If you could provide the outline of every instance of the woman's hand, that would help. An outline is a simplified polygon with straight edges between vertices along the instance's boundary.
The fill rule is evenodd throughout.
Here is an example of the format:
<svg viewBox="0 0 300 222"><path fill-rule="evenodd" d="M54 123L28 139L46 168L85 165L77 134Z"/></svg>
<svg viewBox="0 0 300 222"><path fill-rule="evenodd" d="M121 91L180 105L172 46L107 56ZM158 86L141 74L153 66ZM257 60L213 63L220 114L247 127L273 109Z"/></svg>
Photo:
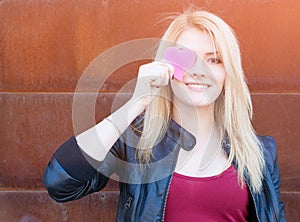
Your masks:
<svg viewBox="0 0 300 222"><path fill-rule="evenodd" d="M140 113L144 111L153 100L155 96L159 95L160 88L167 85L171 76L173 75L174 71L173 66L167 63L155 61L150 63L142 65L139 68L138 76L135 89L131 100L133 104L135 110Z"/></svg>
<svg viewBox="0 0 300 222"><path fill-rule="evenodd" d="M95 126L76 136L77 143L83 151L94 159L101 161L106 157L107 153L120 136L137 116L144 111L146 107L150 104L154 97L159 94L160 88L168 84L170 76L174 73L174 67L167 63L158 62L156 61L140 66L138 74L135 90L131 99L105 119Z"/></svg>

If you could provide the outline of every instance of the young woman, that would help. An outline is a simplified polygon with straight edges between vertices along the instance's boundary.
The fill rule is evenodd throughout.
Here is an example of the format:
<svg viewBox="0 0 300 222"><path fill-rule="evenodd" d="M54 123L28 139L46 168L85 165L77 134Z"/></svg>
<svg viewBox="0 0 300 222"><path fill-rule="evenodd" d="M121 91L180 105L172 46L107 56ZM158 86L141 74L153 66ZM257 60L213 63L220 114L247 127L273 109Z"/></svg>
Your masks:
<svg viewBox="0 0 300 222"><path fill-rule="evenodd" d="M217 16L204 11L194 11L181 14L175 18L166 31L159 47L155 61L140 67L135 90L131 99L123 106L92 128L70 139L57 149L45 171L43 182L52 198L60 202L78 199L103 188L111 175L118 174L120 183L120 197L117 217L117 221L215 221L285 221L283 204L280 198L280 183L275 140L269 136L263 137L256 135L251 125L252 109L250 95L244 79L238 43L231 28Z"/></svg>

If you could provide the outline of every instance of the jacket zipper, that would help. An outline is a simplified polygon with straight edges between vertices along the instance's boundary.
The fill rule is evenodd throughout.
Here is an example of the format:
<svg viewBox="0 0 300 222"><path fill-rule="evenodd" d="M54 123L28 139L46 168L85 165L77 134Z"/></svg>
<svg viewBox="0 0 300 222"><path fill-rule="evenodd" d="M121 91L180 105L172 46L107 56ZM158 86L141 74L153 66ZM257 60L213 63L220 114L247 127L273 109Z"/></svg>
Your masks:
<svg viewBox="0 0 300 222"><path fill-rule="evenodd" d="M134 199L131 197L129 197L124 205L125 210L129 209L131 205L131 201Z"/></svg>
<svg viewBox="0 0 300 222"><path fill-rule="evenodd" d="M172 174L170 179L169 182L167 189L166 197L165 200L163 209L163 213L162 222L165 220L165 212L166 208L167 200L169 193L171 182L173 178L173 174Z"/></svg>
<svg viewBox="0 0 300 222"><path fill-rule="evenodd" d="M258 222L260 222L260 220L257 213L257 208L253 194L250 186L249 185L248 181L246 180L247 185L249 189L252 199L254 204L255 212Z"/></svg>

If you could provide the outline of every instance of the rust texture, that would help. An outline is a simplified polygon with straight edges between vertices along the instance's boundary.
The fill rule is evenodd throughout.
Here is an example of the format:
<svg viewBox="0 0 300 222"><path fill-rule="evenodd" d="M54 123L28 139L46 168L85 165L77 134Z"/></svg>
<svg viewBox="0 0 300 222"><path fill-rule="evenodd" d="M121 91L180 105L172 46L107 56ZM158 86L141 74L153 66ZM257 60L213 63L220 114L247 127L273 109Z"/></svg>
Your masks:
<svg viewBox="0 0 300 222"><path fill-rule="evenodd" d="M96 193L76 201L64 203L58 203L50 199L46 191L0 191L0 201L1 205L0 212L0 220L4 222L13 222L17 221L24 222L30 221L31 222L51 222L55 221L60 222L76 222L89 221L102 222L115 221L116 210L119 196L117 191L108 191ZM300 196L298 192L282 192L282 198L285 203L287 217L287 221L296 221L300 216L299 210L300 206L300 201L299 203Z"/></svg>
<svg viewBox="0 0 300 222"><path fill-rule="evenodd" d="M85 69L97 56L116 45L128 41L143 38L160 38L168 22L158 22L165 17L165 12L181 11L185 7L181 0L159 1L131 1L87 0L35 1L9 0L0 2L0 144L0 221L12 222L17 221L114 221L118 196L118 183L112 180L103 191L78 201L61 204L50 200L41 183L44 168L57 147L75 133L72 119L73 97L76 86ZM292 0L259 0L241 1L200 0L193 1L195 5L219 15L233 27L240 42L244 69L253 98L254 114L253 122L258 134L276 137L278 149L283 199L285 203L288 221L297 221L299 217L300 199L300 152L298 148L300 127L299 117L300 107L300 81L298 56L300 49L300 23L299 15L300 2ZM96 100L95 109L91 111L84 106L80 107L88 113L81 120L78 131L85 130L123 104L131 95L133 88L128 82L134 83L139 65L150 60L133 61L114 71L100 88L101 93ZM86 103L93 102L91 93L82 94ZM85 91L90 92L88 86Z"/></svg>
<svg viewBox="0 0 300 222"><path fill-rule="evenodd" d="M71 222L94 221L103 222L114 221L113 218L115 218L118 201L118 197L119 193L116 191L111 191L99 192L99 193L90 195L80 200L66 203L58 203L50 199L46 191L0 191L0 201L1 205L0 212L0 220L4 222L47 222L45 221L54 222L54 221L61 222Z"/></svg>
<svg viewBox="0 0 300 222"><path fill-rule="evenodd" d="M123 42L139 38L160 37L168 22L158 22L164 18L163 12L173 12L181 10L183 3L179 0L165 1L154 4L149 1L98 1L94 0L82 1L65 0L59 1L19 1L3 1L0 6L0 39L0 67L1 73L0 80L0 90L5 91L73 91L82 72L95 57L111 47ZM233 27L241 44L242 53L245 71L252 91L259 92L299 92L300 78L298 74L298 53L300 49L300 30L296 28L300 26L299 14L300 2L291 0L259 1L255 0L241 2L213 0L209 1L195 1L196 5L219 15ZM126 81L129 76L121 75L122 80Z"/></svg>

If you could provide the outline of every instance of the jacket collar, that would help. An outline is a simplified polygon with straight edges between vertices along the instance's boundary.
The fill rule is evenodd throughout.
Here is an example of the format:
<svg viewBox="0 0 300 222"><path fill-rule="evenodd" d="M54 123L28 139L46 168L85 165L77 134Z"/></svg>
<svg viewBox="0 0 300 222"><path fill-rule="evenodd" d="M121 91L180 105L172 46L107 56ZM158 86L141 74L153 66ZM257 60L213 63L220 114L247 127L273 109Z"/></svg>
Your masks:
<svg viewBox="0 0 300 222"><path fill-rule="evenodd" d="M166 135L174 141L179 144L179 146L188 151L192 150L196 144L196 138L192 134L182 127L171 118L170 118L166 132ZM140 136L143 129L143 124L141 124L144 120L145 113L144 112L141 114L136 118L135 118L131 124L131 125L136 133L137 132Z"/></svg>
<svg viewBox="0 0 300 222"><path fill-rule="evenodd" d="M169 137L173 140L179 143L180 146L184 149L188 151L192 150L196 144L196 140L195 136L188 131L182 127L172 119L170 119L167 131L166 133L168 137ZM223 141L222 144L223 149L224 149L228 156L229 156L231 148L231 145L229 141L229 138L226 136ZM236 164L235 161L234 159L234 164Z"/></svg>
<svg viewBox="0 0 300 222"><path fill-rule="evenodd" d="M188 151L192 150L196 144L196 138L192 134L182 127L172 119L170 119L168 127L166 133L168 137L175 141L184 149Z"/></svg>
<svg viewBox="0 0 300 222"><path fill-rule="evenodd" d="M225 152L226 152L227 156L229 156L231 151L231 146L228 136L225 136L225 137L222 142L222 147ZM237 168L237 164L235 156L232 161L233 166L236 168Z"/></svg>

